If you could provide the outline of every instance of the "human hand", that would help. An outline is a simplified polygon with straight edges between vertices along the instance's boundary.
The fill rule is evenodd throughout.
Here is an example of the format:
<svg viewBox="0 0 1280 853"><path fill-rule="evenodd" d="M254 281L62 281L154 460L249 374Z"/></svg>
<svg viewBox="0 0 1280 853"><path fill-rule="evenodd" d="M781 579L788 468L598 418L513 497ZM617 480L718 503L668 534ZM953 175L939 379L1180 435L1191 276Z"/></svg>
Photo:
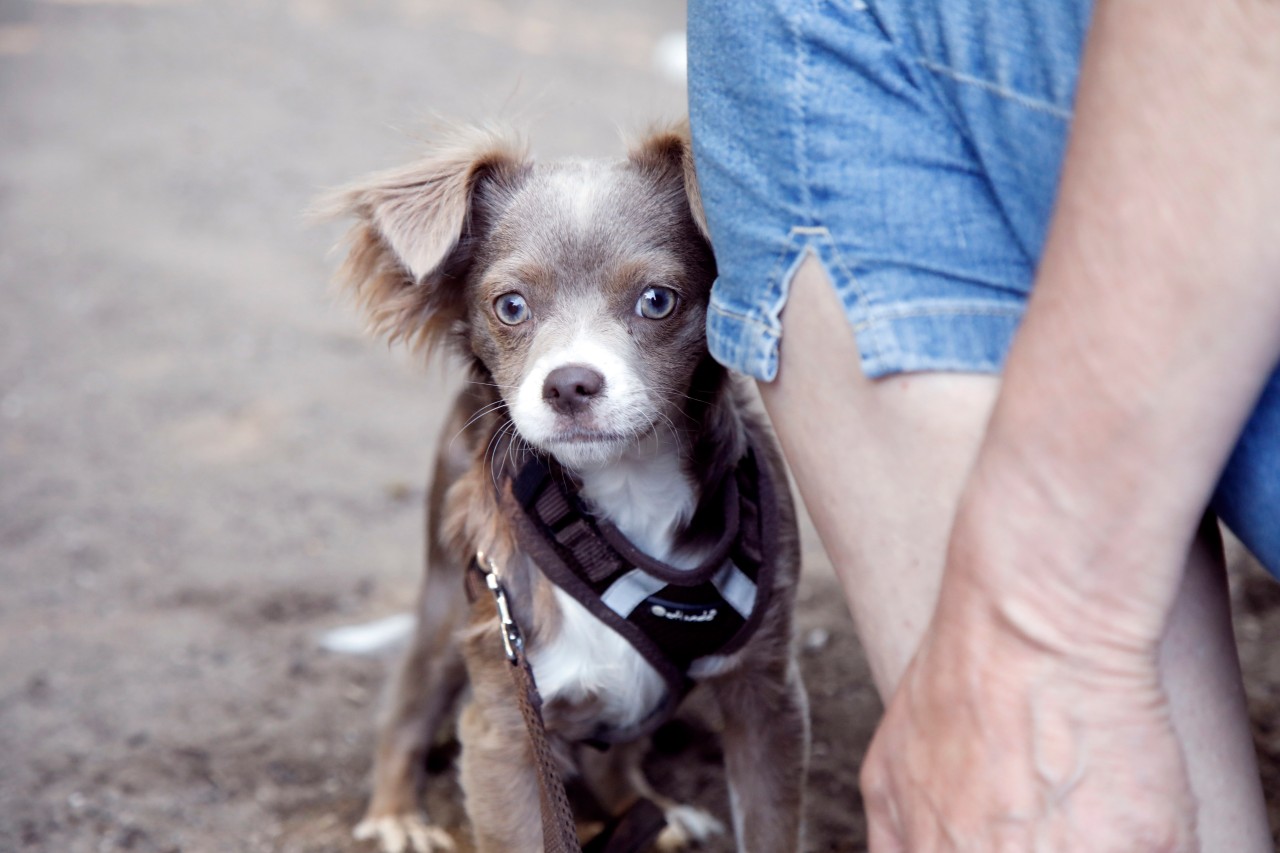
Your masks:
<svg viewBox="0 0 1280 853"><path fill-rule="evenodd" d="M864 762L861 775L872 853L959 851L1053 851L1190 853L1197 850L1194 801L1153 655L1122 648L1075 650L1051 647L1019 630L1016 621L1004 620L986 592L951 573L944 584L941 603L918 652L900 682Z"/></svg>

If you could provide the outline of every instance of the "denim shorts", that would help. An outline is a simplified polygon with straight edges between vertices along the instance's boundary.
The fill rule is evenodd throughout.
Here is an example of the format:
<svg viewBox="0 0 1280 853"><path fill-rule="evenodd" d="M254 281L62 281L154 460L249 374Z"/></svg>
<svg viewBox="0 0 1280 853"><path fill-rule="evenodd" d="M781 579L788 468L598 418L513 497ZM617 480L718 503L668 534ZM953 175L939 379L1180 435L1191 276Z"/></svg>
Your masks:
<svg viewBox="0 0 1280 853"><path fill-rule="evenodd" d="M782 312L795 269L810 255L820 261L835 286L856 336L862 369L870 378L916 371L998 372L1024 310L1048 226L1070 123L1078 66L1092 6L1080 0L967 0L689 0L689 99L696 165L719 270L707 322L712 354L729 367L768 382L777 374ZM1272 571L1280 575L1280 377L1274 373L1218 485L1214 509Z"/></svg>

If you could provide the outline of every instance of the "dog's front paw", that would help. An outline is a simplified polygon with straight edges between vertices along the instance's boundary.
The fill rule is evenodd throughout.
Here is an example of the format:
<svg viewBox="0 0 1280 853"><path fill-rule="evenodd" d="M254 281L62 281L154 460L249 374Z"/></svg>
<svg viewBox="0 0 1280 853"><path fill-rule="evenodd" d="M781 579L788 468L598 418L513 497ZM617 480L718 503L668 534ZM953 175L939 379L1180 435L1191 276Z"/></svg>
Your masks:
<svg viewBox="0 0 1280 853"><path fill-rule="evenodd" d="M712 815L696 806L678 805L665 810L667 825L658 836L655 842L655 848L663 853L674 853L705 842L712 838L725 832L725 826Z"/></svg>
<svg viewBox="0 0 1280 853"><path fill-rule="evenodd" d="M353 837L358 840L375 840L382 853L451 853L456 847L450 835L442 829L427 822L419 813L365 817L353 830Z"/></svg>

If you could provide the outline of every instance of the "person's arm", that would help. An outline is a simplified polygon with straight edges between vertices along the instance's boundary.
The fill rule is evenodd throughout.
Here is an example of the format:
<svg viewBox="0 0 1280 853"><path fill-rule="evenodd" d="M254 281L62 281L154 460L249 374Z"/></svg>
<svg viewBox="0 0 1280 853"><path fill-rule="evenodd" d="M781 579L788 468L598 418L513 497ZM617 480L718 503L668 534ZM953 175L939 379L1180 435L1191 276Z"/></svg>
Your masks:
<svg viewBox="0 0 1280 853"><path fill-rule="evenodd" d="M1026 319L1009 356L1004 385L956 519L940 601L921 648L892 702L863 771L874 850L994 849L998 838L1019 850L1034 834L1052 849L1190 849L1194 809L1158 681L1155 655L1193 533L1231 447L1280 353L1280 1L1100 0L1090 32L1057 210Z"/></svg>
<svg viewBox="0 0 1280 853"><path fill-rule="evenodd" d="M1025 324L1011 353L1004 385L966 502L1000 513L1000 526L1027 525L1037 567L985 566L976 571L1019 606L1062 616L1073 645L1090 638L1150 646L1157 640L1187 546L1225 460L1280 352L1280 3L1269 0L1200 3L1193 0L1104 0L1098 6L1082 73L1075 124L1052 229Z"/></svg>

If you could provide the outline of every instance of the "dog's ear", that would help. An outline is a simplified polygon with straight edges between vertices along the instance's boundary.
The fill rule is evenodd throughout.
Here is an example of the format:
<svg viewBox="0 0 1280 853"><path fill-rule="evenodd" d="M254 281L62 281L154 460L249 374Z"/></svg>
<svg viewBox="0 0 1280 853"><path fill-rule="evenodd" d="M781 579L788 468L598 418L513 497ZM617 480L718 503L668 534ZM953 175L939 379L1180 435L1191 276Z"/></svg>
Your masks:
<svg viewBox="0 0 1280 853"><path fill-rule="evenodd" d="M372 175L328 195L315 206L318 216L356 219L346 239L347 257L338 274L339 284L356 298L367 313L374 332L417 349L433 346L466 313L461 281L486 218L478 208L483 204L490 210L512 192L529 168L524 145L511 134L487 129L473 129L455 133L454 138L407 167Z"/></svg>
<svg viewBox="0 0 1280 853"><path fill-rule="evenodd" d="M681 183L688 202L690 214L699 233L709 244L710 240L696 174L688 120L673 125L653 130L632 147L629 155L631 162L645 170L651 170Z"/></svg>

